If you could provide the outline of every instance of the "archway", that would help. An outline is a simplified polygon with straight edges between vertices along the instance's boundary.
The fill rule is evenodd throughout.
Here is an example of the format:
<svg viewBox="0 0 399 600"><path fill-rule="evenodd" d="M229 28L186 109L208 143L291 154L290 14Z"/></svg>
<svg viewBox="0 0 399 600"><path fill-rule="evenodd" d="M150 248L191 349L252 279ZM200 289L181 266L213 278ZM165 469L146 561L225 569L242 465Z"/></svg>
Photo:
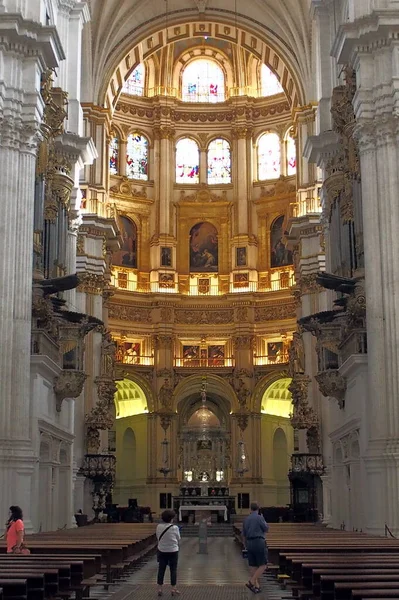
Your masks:
<svg viewBox="0 0 399 600"><path fill-rule="evenodd" d="M290 461L294 446L294 433L290 421L290 415L292 411L292 398L288 388L291 382L290 378L286 377L271 381L264 391L261 400L261 418L262 444L261 449L263 458L262 467L262 475L265 482L265 504L270 510L270 519L288 518L288 505L290 501L290 486L288 477Z"/></svg>
<svg viewBox="0 0 399 600"><path fill-rule="evenodd" d="M114 398L116 411L115 430L116 476L113 498L113 502L118 504L122 507L127 507L130 500L142 497L146 486L147 476L147 431L148 399L143 388L135 381L125 379L117 382L117 391Z"/></svg>

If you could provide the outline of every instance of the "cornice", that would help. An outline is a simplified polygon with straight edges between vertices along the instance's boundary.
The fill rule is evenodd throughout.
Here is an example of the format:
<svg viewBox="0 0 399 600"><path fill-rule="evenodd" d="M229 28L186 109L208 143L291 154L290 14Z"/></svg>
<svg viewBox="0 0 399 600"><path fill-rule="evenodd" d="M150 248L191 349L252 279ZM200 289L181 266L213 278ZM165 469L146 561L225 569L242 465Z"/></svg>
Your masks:
<svg viewBox="0 0 399 600"><path fill-rule="evenodd" d="M0 36L2 40L3 47L10 49L17 47L19 52L29 56L33 53L42 59L42 69L58 67L60 62L66 58L56 26L44 26L34 21L24 19L20 14L8 13L2 13L0 21Z"/></svg>

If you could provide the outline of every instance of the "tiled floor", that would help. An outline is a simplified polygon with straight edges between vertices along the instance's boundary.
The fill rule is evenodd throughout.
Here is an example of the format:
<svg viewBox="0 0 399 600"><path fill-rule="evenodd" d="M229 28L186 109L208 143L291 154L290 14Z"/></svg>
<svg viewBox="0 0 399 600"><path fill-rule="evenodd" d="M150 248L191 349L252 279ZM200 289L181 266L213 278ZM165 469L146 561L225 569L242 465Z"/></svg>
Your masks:
<svg viewBox="0 0 399 600"><path fill-rule="evenodd" d="M247 562L242 558L240 550L232 538L208 538L208 554L198 554L198 538L188 538L182 539L179 557L178 576L178 588L181 592L181 596L193 600L248 600L255 597L245 586L248 576ZM91 595L99 600L150 600L157 597L156 577L158 565L155 556L149 559L122 583L113 588L108 592L99 589L93 590ZM281 600L286 593L281 591L275 581L264 576L262 584L262 593L257 595L258 599ZM169 571L166 572L163 599L170 599Z"/></svg>

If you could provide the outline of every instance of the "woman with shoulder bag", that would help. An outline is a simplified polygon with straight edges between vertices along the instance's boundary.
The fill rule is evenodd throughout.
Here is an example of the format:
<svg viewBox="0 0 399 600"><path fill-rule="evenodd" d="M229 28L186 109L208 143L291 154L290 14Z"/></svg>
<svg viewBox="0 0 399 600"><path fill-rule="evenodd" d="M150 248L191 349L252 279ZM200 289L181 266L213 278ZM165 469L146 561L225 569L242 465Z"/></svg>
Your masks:
<svg viewBox="0 0 399 600"><path fill-rule="evenodd" d="M171 593L173 597L181 594L176 588L177 578L177 569L179 548L180 534L178 526L173 524L175 514L173 510L166 510L161 514L162 522L157 526L156 535L158 542L158 549L157 556L159 565L157 581L158 585L158 596L162 596L163 592L163 585L166 568L169 564L172 590Z"/></svg>
<svg viewBox="0 0 399 600"><path fill-rule="evenodd" d="M6 525L7 553L20 554L25 555L31 553L24 544L24 531L23 514L21 508L18 506L10 506L10 515Z"/></svg>

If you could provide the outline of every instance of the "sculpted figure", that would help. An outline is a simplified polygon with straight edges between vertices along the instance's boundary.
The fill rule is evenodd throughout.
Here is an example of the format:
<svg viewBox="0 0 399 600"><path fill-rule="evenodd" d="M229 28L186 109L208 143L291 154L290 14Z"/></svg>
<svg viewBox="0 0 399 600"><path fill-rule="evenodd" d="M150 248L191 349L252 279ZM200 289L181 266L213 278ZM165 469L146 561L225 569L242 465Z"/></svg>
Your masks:
<svg viewBox="0 0 399 600"><path fill-rule="evenodd" d="M170 409L171 409L172 405L172 401L173 391L170 385L169 380L170 379L165 379L163 384L160 389L159 394L159 400L163 408Z"/></svg>

